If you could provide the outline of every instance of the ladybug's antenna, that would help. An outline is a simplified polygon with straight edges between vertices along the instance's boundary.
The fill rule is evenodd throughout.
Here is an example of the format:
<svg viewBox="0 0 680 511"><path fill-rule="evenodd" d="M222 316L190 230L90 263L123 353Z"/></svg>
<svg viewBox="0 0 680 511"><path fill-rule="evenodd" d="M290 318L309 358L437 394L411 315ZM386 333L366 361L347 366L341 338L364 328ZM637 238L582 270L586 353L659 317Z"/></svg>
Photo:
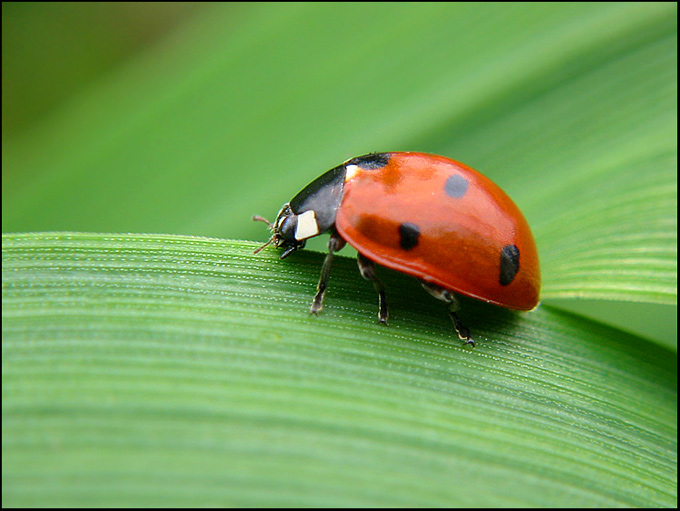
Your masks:
<svg viewBox="0 0 680 511"><path fill-rule="evenodd" d="M253 253L256 254L269 245L273 242L275 242L278 237L277 233L276 235L275 233L266 243L259 247L260 248L255 249Z"/></svg>
<svg viewBox="0 0 680 511"><path fill-rule="evenodd" d="M275 232L267 242L252 252L255 254L259 252L267 246L276 241L278 236ZM270 230L274 231L274 227L268 220L261 216L257 215L252 216L253 221L260 221L267 224L269 226Z"/></svg>
<svg viewBox="0 0 680 511"><path fill-rule="evenodd" d="M261 216L257 215L253 215L252 220L255 221L259 221L265 223L269 226L269 228L273 230L274 228L274 226L265 218Z"/></svg>

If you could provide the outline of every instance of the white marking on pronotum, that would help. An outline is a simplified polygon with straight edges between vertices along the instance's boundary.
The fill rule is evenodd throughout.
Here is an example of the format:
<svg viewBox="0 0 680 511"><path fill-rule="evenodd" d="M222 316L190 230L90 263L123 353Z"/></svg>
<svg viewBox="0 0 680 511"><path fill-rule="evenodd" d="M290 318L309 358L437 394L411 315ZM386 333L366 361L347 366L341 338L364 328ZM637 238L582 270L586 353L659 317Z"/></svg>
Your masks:
<svg viewBox="0 0 680 511"><path fill-rule="evenodd" d="M346 182L353 178L357 173L357 172L361 170L359 166L355 165L347 165L345 169L346 171L344 180Z"/></svg>
<svg viewBox="0 0 680 511"><path fill-rule="evenodd" d="M297 216L297 223L295 237L298 240L306 239L319 234L319 229L314 210L309 210Z"/></svg>

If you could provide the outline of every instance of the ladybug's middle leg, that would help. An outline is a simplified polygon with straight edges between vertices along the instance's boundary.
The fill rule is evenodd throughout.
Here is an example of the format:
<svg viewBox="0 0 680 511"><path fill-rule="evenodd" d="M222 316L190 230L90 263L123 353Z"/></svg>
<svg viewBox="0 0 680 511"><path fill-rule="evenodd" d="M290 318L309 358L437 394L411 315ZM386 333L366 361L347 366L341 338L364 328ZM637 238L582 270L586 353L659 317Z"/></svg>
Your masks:
<svg viewBox="0 0 680 511"><path fill-rule="evenodd" d="M469 329L462 324L457 315L456 312L460 308L459 303L454 294L448 290L439 286L421 280L422 285L431 295L440 300L445 301L448 305L448 310L456 331L460 339L473 346L475 345L475 343L471 336Z"/></svg>
<svg viewBox="0 0 680 511"><path fill-rule="evenodd" d="M357 260L360 272L363 278L372 282L376 291L379 295L379 309L378 316L381 324L386 324L389 315L384 284L382 282L375 274L375 263L358 252L358 258Z"/></svg>
<svg viewBox="0 0 680 511"><path fill-rule="evenodd" d="M328 247L329 251L324 261L319 282L317 288L317 292L314 298L310 312L316 315L323 307L323 300L327 286L330 270L331 263L334 253L342 249L346 244L345 240L336 234L332 234L329 240Z"/></svg>

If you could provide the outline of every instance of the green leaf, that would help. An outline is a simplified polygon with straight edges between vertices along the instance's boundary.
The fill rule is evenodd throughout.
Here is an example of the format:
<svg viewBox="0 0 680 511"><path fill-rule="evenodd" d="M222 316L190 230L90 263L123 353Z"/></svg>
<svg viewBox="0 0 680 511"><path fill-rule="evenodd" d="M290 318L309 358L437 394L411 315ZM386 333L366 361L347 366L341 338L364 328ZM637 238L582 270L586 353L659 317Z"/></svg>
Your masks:
<svg viewBox="0 0 680 511"><path fill-rule="evenodd" d="M389 327L376 324L377 298L371 286L359 277L354 260L342 257L335 259L325 309L318 318L307 314L323 256L304 251L281 262L274 248L252 255L253 243L181 236L47 233L3 236L2 358L3 506L25 506L415 506L675 506L677 502L677 359L674 353L645 340L545 305L532 313L520 314L466 299L460 315L478 338L477 348L464 347L455 335L442 305L428 296L414 280L394 272L382 271L392 307Z"/></svg>

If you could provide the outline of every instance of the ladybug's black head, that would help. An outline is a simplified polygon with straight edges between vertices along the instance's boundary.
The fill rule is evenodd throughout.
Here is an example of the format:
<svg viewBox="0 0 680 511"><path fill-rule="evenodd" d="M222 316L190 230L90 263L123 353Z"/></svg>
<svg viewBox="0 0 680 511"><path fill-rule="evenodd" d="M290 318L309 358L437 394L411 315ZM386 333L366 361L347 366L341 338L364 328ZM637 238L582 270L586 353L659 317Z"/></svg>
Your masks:
<svg viewBox="0 0 680 511"><path fill-rule="evenodd" d="M273 233L270 239L266 243L255 250L255 254L273 242L277 248L282 248L285 250L279 258L283 259L293 252L304 247L307 239L300 240L296 238L296 234L298 221L298 215L294 214L287 202L280 210L273 224L261 216L254 216L252 220L261 221L268 224Z"/></svg>
<svg viewBox="0 0 680 511"><path fill-rule="evenodd" d="M258 252L273 242L277 248L284 248L281 259L304 247L307 239L334 230L336 213L342 200L345 172L344 164L327 172L312 182L281 208L273 225L262 217L254 216L253 219L267 223L273 233L269 241L255 251Z"/></svg>

